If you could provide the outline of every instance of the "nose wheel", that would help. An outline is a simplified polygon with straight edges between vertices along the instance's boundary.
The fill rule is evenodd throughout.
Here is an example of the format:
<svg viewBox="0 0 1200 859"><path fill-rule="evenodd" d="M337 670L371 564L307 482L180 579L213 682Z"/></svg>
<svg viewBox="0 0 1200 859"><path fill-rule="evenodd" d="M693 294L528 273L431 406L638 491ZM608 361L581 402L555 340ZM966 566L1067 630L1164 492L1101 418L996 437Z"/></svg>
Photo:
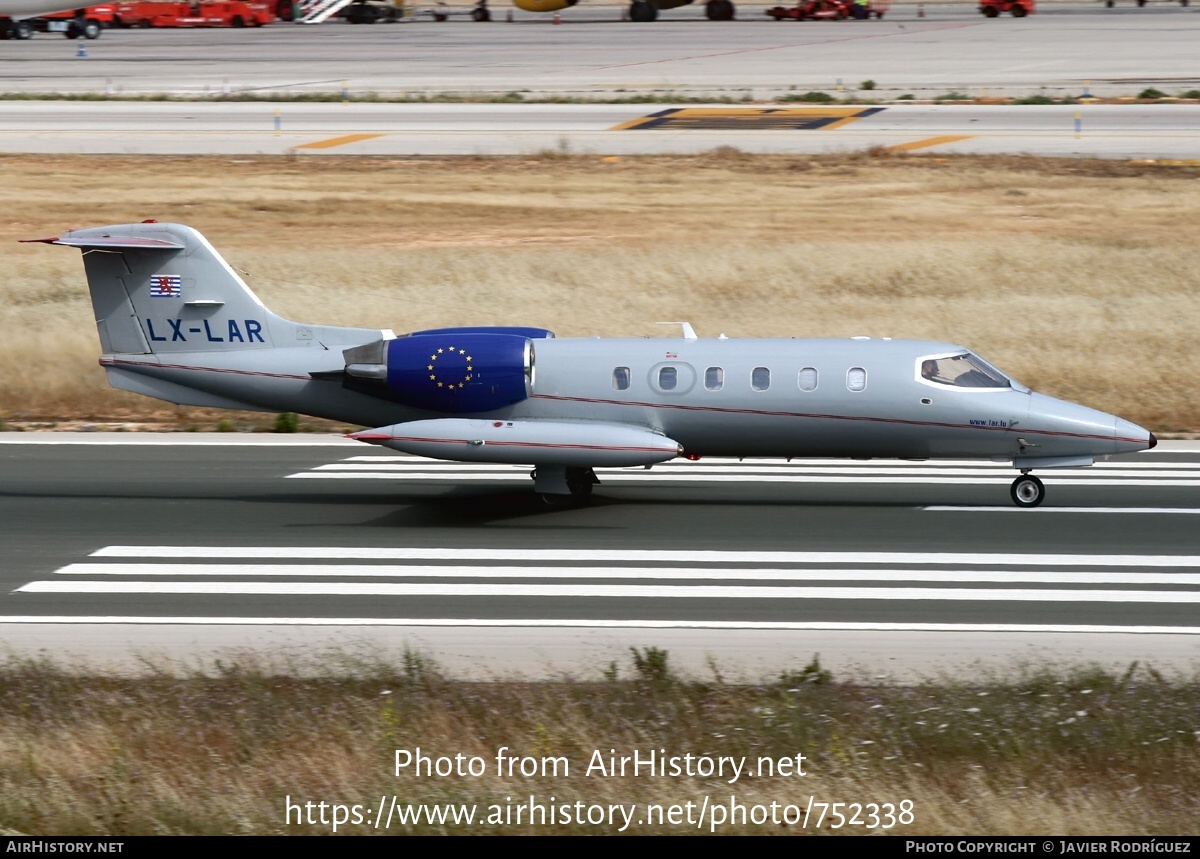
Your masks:
<svg viewBox="0 0 1200 859"><path fill-rule="evenodd" d="M1041 480L1032 474L1024 473L1012 483L1010 491L1013 501L1018 507L1031 508L1038 506L1045 498L1045 487Z"/></svg>

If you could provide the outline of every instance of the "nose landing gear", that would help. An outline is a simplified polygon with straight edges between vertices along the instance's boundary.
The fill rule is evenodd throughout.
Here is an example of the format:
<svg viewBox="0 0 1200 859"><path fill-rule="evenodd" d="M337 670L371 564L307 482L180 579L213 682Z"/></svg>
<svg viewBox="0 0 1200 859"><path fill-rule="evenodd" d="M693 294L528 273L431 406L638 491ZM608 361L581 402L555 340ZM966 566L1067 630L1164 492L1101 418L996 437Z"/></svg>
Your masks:
<svg viewBox="0 0 1200 859"><path fill-rule="evenodd" d="M1011 485L1010 493L1013 501L1018 507L1031 508L1038 506L1045 498L1045 487L1041 480L1024 469L1021 475Z"/></svg>

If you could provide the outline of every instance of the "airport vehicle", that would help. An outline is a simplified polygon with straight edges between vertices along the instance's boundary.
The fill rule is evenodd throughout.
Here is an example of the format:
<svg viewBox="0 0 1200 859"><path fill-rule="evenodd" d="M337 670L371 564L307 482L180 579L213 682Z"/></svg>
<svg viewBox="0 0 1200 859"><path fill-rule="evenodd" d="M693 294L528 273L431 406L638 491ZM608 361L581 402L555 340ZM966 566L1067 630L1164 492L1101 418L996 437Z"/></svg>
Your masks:
<svg viewBox="0 0 1200 859"><path fill-rule="evenodd" d="M159 2L152 0L145 2L117 3L114 14L122 27L160 27L164 28L185 27L259 27L276 20L276 4L267 2L246 2L242 0L201 0L197 2Z"/></svg>
<svg viewBox="0 0 1200 859"><path fill-rule="evenodd" d="M349 437L415 455L457 461L532 465L535 490L551 503L587 498L598 481L594 468L649 466L678 457L976 458L1010 462L1020 473L1011 486L1011 498L1021 508L1041 504L1046 490L1032 469L1087 466L1098 456L1145 450L1157 445L1151 432L1114 416L1032 392L965 348L948 343L883 339L700 339L685 322L682 338L643 339L555 338L549 330L531 327L447 327L396 336L393 331L294 323L269 311L199 231L184 225L148 222L76 230L32 241L81 249L108 379L113 386L178 404L301 413L370 427Z"/></svg>
<svg viewBox="0 0 1200 859"><path fill-rule="evenodd" d="M42 19L53 15L57 21L57 13L74 12L74 20L66 24L63 31L72 37L82 35L88 38L97 38L102 28L97 25L89 26L87 11L76 4L69 5L60 0L0 0L0 39L11 39L24 40L29 39L38 31L58 31L57 26L43 25Z"/></svg>
<svg viewBox="0 0 1200 859"><path fill-rule="evenodd" d="M1036 7L1035 0L980 0L978 8L979 12L989 18L994 18L1006 12L1010 14L1015 18L1021 18L1033 13Z"/></svg>
<svg viewBox="0 0 1200 859"><path fill-rule="evenodd" d="M841 20L852 18L864 20L873 17L881 20L890 6L889 0L877 0L864 4L857 4L849 0L805 0L793 7L777 6L765 10L765 14L777 20L807 20L814 19Z"/></svg>
<svg viewBox="0 0 1200 859"><path fill-rule="evenodd" d="M114 20L114 7L110 5L100 5L77 10L47 14L32 20L38 32L52 32L61 33L72 40L81 37L89 39L97 39L106 27L112 25Z"/></svg>
<svg viewBox="0 0 1200 859"><path fill-rule="evenodd" d="M297 20L302 23L320 23L340 13L346 7L364 0L301 0L301 15ZM631 0L627 13L627 19L637 22L648 22L656 20L660 10L672 9L692 4L695 0ZM492 16L485 3L477 3L471 8L450 5L440 2L423 12L441 22L458 13L468 17L477 22L492 21ZM556 13L579 4L579 0L513 0L513 4L524 11L543 13ZM704 4L706 18L710 20L733 20L736 12L733 0L707 0Z"/></svg>

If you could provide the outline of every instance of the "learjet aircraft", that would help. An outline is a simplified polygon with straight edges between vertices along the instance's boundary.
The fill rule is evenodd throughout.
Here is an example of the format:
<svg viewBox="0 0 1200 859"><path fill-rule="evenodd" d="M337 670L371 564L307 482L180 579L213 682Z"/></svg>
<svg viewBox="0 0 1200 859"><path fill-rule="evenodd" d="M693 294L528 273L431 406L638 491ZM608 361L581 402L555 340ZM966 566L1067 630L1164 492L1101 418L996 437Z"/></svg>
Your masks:
<svg viewBox="0 0 1200 859"><path fill-rule="evenodd" d="M1046 489L1031 470L1089 466L1098 457L1147 450L1157 444L1154 434L1119 417L1033 392L964 347L942 342L883 339L701 339L683 322L681 338L560 338L536 327L447 327L396 335L390 330L294 323L269 311L202 234L186 225L148 222L76 230L34 241L82 249L107 378L114 387L184 405L297 413L370 427L349 437L418 456L467 462L530 464L535 488L549 504L584 499L598 482L594 468L647 467L679 457L794 457L934 459L944 458L1007 461L1018 471L1010 496L1020 508L1042 503Z"/></svg>

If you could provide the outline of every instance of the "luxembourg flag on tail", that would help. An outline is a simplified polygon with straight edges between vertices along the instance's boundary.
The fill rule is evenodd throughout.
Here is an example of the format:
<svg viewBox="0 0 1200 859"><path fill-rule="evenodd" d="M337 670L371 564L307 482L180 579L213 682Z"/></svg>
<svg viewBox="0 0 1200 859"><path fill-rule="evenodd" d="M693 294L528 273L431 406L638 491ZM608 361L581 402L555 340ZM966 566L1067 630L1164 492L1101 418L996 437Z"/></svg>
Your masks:
<svg viewBox="0 0 1200 859"><path fill-rule="evenodd" d="M150 297L179 297L181 293L181 276L172 274L155 274L150 277Z"/></svg>

